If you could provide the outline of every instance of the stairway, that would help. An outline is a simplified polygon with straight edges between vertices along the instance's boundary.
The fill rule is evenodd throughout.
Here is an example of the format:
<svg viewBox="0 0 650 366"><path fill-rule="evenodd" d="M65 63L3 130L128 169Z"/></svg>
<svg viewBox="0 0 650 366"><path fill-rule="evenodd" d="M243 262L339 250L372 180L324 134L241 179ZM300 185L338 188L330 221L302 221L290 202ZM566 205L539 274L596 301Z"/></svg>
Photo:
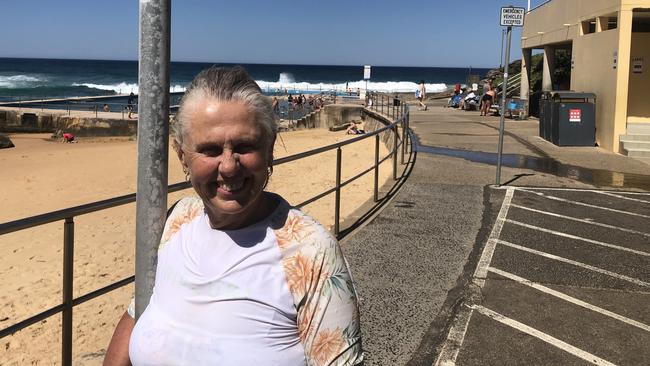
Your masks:
<svg viewBox="0 0 650 366"><path fill-rule="evenodd" d="M622 146L622 152L626 155L649 164L650 164L650 123L635 123L627 122L627 133L620 136L620 142Z"/></svg>

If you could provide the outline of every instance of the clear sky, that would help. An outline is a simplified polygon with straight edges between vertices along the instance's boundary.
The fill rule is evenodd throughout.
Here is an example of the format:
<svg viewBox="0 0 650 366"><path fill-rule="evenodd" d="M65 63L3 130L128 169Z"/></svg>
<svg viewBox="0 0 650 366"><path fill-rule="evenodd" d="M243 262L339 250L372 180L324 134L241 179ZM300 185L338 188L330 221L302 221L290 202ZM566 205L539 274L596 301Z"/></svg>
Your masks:
<svg viewBox="0 0 650 366"><path fill-rule="evenodd" d="M172 61L351 65L492 67L499 66L502 30L499 24L499 7L510 5L527 7L527 0L467 0L461 1L423 0L320 0L172 0ZM83 59L138 60L138 0L8 0L1 3L2 30L0 34L0 57L76 58ZM520 58L519 40L521 32L514 30L512 58ZM531 4L534 8L546 0L532 0Z"/></svg>

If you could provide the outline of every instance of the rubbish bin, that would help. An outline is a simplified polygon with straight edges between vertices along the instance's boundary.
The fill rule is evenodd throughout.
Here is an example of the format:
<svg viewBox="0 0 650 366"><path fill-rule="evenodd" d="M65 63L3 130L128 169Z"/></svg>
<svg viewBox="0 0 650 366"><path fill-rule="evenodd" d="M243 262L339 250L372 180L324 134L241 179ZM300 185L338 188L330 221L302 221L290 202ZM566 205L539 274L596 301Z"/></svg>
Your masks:
<svg viewBox="0 0 650 366"><path fill-rule="evenodd" d="M552 91L554 92L545 93L547 97L545 102L540 102L540 130L544 127L544 135L546 139L559 146L595 146L595 102L596 98L595 94L569 91ZM544 116L544 125L542 128L542 113Z"/></svg>
<svg viewBox="0 0 650 366"><path fill-rule="evenodd" d="M551 92L543 92L540 98L539 105L539 136L550 142L551 140L551 124L552 114L549 109L551 96Z"/></svg>

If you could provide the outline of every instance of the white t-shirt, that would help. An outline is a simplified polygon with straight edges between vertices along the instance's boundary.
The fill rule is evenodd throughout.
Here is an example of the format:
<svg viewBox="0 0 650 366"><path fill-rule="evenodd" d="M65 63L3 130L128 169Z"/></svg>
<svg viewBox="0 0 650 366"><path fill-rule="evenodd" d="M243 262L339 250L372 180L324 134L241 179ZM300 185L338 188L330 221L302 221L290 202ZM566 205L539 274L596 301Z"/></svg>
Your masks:
<svg viewBox="0 0 650 366"><path fill-rule="evenodd" d="M281 201L274 213L262 221L243 229L230 231L212 229L199 198L187 198L180 201L168 219L160 246L154 291L147 308L137 322L130 339L129 354L133 365L284 365L355 364L362 360L357 303L350 276L338 244L324 228L299 211L293 209L278 196L274 196ZM331 285L340 278L344 286Z"/></svg>

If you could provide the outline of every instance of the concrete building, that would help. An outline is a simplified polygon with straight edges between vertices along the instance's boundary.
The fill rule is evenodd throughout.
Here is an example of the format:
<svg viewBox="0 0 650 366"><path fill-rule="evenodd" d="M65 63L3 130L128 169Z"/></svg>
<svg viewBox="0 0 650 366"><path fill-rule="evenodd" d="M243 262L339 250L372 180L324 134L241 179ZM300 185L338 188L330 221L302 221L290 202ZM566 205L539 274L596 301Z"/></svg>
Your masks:
<svg viewBox="0 0 650 366"><path fill-rule="evenodd" d="M650 159L650 0L552 0L527 13L522 34L521 45L523 54L521 92L522 98L529 99L530 62L532 50L540 50L544 53L543 66L542 90L566 89L582 92L594 92L597 97L596 120L596 139L599 146L608 150L643 158ZM570 85L558 85L554 82L555 56L558 49L567 50L571 56L571 68Z"/></svg>

